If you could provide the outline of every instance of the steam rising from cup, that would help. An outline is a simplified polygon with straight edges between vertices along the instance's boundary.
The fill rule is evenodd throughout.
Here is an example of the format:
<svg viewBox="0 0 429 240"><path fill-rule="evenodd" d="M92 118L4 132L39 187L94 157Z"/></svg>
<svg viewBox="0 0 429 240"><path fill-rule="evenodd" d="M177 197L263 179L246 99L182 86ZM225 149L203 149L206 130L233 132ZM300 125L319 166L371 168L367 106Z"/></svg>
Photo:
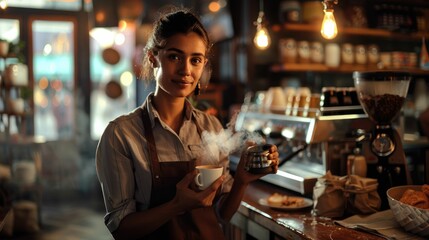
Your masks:
<svg viewBox="0 0 429 240"><path fill-rule="evenodd" d="M245 131L241 131L237 132L233 131L233 127L229 124L228 128L221 131L217 133L205 131L202 134L202 146L205 150L203 156L197 156L206 164L218 164L221 158L233 153L240 151L247 146L247 142L252 142L256 144L260 144L265 143L265 139L261 135L257 133Z"/></svg>

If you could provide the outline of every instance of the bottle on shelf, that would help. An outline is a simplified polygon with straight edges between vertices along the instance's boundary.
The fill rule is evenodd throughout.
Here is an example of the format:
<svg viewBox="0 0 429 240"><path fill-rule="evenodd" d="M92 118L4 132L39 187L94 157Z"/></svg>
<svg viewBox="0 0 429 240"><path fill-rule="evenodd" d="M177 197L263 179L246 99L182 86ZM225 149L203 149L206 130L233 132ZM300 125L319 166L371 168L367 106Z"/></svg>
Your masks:
<svg viewBox="0 0 429 240"><path fill-rule="evenodd" d="M350 154L347 158L347 174L350 175L356 175L362 177L366 177L367 173L367 166L366 159L361 153L361 151L359 147L357 147L353 150L353 154Z"/></svg>
<svg viewBox="0 0 429 240"><path fill-rule="evenodd" d="M428 70L429 68L429 56L426 45L425 38L424 36L422 39L422 45L420 55L420 68L423 69Z"/></svg>

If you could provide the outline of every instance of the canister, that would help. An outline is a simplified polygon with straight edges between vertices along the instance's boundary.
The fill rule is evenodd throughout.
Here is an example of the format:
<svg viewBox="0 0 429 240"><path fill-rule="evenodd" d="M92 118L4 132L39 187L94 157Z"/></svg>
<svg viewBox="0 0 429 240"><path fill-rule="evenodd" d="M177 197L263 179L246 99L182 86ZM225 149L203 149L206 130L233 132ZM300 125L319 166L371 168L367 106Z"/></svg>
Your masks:
<svg viewBox="0 0 429 240"><path fill-rule="evenodd" d="M294 63L296 62L298 53L297 48L297 43L295 39L291 38L288 38L284 39L280 39L279 42L279 49L281 57L281 62L286 63Z"/></svg>
<svg viewBox="0 0 429 240"><path fill-rule="evenodd" d="M367 51L365 45L361 44L359 44L355 46L355 60L357 64L359 64L363 65L367 64Z"/></svg>
<svg viewBox="0 0 429 240"><path fill-rule="evenodd" d="M343 43L341 49L341 57L342 63L347 64L353 64L354 62L354 48L352 44L350 43Z"/></svg>
<svg viewBox="0 0 429 240"><path fill-rule="evenodd" d="M310 62L310 43L307 41L303 40L298 42L298 56L299 62L303 63L307 63Z"/></svg>
<svg viewBox="0 0 429 240"><path fill-rule="evenodd" d="M313 42L312 41L310 48L310 58L311 62L318 63L322 63L324 59L324 47L322 43L317 41Z"/></svg>

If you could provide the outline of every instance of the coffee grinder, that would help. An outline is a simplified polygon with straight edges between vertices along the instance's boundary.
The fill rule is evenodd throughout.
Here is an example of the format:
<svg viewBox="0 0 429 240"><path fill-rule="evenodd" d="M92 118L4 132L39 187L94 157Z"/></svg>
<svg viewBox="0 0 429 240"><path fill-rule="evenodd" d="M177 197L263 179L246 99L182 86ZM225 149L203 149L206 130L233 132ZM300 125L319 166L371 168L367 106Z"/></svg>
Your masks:
<svg viewBox="0 0 429 240"><path fill-rule="evenodd" d="M360 102L365 112L374 124L372 131L368 136L365 142L370 150L367 159L368 170L367 177L377 179L379 184L378 191L382 201L381 209L388 209L388 204L386 194L387 189L394 186L405 185L410 183L410 179L402 144L402 140L398 133L392 125L392 121L398 116L406 99L411 76L408 72L392 71L375 71L371 72L353 72L354 83L358 96Z"/></svg>

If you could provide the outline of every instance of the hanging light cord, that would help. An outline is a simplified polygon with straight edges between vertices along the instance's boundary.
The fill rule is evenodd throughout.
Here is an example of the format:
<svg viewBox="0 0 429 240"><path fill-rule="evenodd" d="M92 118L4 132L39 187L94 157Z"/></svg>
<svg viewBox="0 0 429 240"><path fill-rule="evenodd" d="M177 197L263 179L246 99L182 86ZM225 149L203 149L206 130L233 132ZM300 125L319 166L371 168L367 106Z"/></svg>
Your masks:
<svg viewBox="0 0 429 240"><path fill-rule="evenodd" d="M268 31L265 26L264 15L263 4L263 0L260 0L260 7L258 17L254 24L256 27L256 34L254 40L255 46L259 49L263 50L269 47L271 43L270 37Z"/></svg>
<svg viewBox="0 0 429 240"><path fill-rule="evenodd" d="M259 5L259 12L258 17L255 23L256 26L261 26L263 25L264 11L263 0L260 0L259 3L260 7Z"/></svg>
<svg viewBox="0 0 429 240"><path fill-rule="evenodd" d="M333 9L335 4L338 4L338 0L323 0L322 3L324 6L324 10L329 9Z"/></svg>

